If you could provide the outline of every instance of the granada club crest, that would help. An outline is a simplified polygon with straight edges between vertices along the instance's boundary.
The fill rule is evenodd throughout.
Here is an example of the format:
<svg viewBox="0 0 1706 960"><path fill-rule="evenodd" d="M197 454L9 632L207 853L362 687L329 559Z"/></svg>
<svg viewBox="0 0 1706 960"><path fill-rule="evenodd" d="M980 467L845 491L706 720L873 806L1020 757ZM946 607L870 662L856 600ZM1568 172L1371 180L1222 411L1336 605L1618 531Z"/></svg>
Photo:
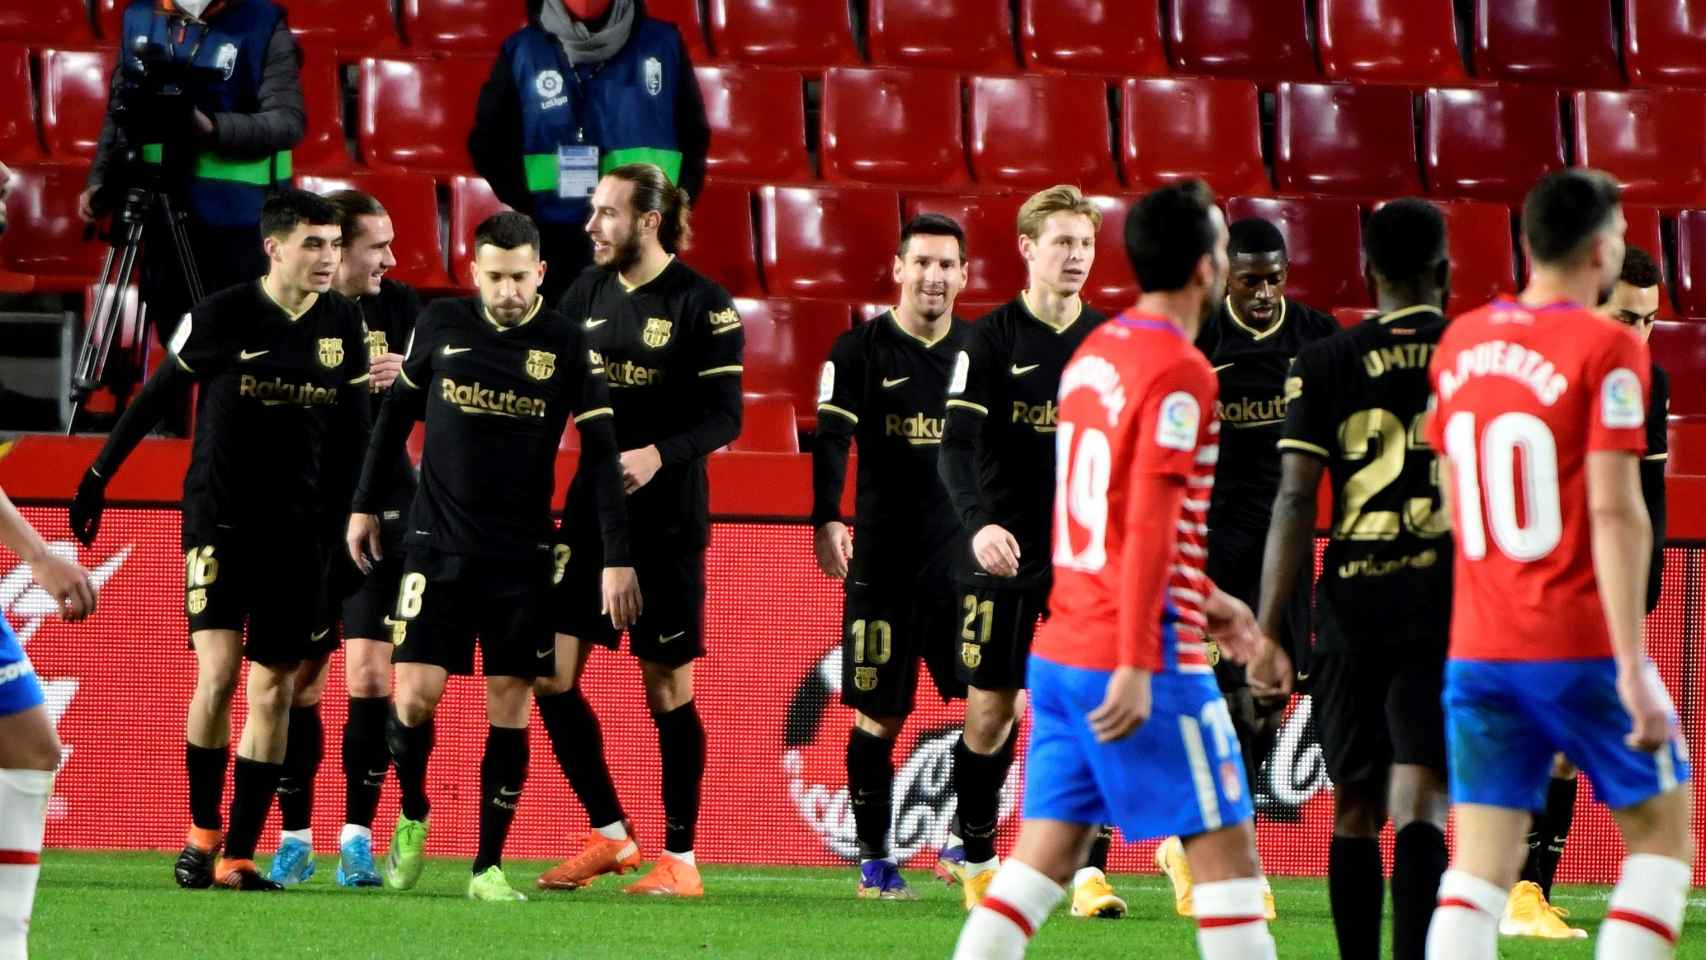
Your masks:
<svg viewBox="0 0 1706 960"><path fill-rule="evenodd" d="M335 368L341 365L344 359L344 348L342 338L335 337L319 338L317 355L321 365L330 368Z"/></svg>
<svg viewBox="0 0 1706 960"><path fill-rule="evenodd" d="M649 95L653 97L659 96L662 90L663 82L663 75L661 63L656 57L647 57L643 64L645 86Z"/></svg>
<svg viewBox="0 0 1706 960"><path fill-rule="evenodd" d="M781 764L790 801L798 815L833 854L851 862L857 860L859 849L845 771L845 744L853 713L838 702L841 685L841 650L837 647L826 652L811 671L796 684L786 716ZM960 738L963 715L959 706L942 704L927 683L899 741L893 796L892 851L901 864L921 852L933 851L944 843L958 804L952 781L954 743ZM1015 813L1022 775L1017 763L1001 793L1000 816L1003 821Z"/></svg>
<svg viewBox="0 0 1706 960"><path fill-rule="evenodd" d="M525 362L525 371L531 378L541 381L548 380L554 374L556 354L548 351L534 350L529 350Z"/></svg>
<svg viewBox="0 0 1706 960"><path fill-rule="evenodd" d="M669 340L672 330L672 323L667 319L652 317L647 319L641 335L642 341L648 348L657 349L666 345Z"/></svg>

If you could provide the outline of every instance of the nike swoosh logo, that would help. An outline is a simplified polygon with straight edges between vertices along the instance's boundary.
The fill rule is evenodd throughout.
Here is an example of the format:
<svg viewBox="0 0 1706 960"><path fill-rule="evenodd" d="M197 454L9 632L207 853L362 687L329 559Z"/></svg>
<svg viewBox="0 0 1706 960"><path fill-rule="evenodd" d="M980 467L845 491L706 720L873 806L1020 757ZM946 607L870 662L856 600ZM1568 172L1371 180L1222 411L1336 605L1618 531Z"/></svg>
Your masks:
<svg viewBox="0 0 1706 960"><path fill-rule="evenodd" d="M884 378L882 381L882 388L889 389L898 386L910 380L910 376L892 379Z"/></svg>
<svg viewBox="0 0 1706 960"><path fill-rule="evenodd" d="M660 643L668 643L685 635L685 631L681 631L671 635L663 636L658 637Z"/></svg>
<svg viewBox="0 0 1706 960"><path fill-rule="evenodd" d="M1213 371L1217 373L1234 365L1234 363L1228 363L1220 365L1213 367Z"/></svg>
<svg viewBox="0 0 1706 960"><path fill-rule="evenodd" d="M1015 364L1010 367L1010 372L1013 377L1022 376L1038 368L1041 364L1034 364L1023 366Z"/></svg>
<svg viewBox="0 0 1706 960"><path fill-rule="evenodd" d="M329 633L329 628L314 632L311 636L312 641L317 642L326 637Z"/></svg>
<svg viewBox="0 0 1706 960"><path fill-rule="evenodd" d="M268 350L250 351L244 350L239 352L239 359L243 361L251 360L271 352Z"/></svg>
<svg viewBox="0 0 1706 960"><path fill-rule="evenodd" d="M382 769L378 770L370 770L366 772L366 777L383 779L387 773L387 769Z"/></svg>
<svg viewBox="0 0 1706 960"><path fill-rule="evenodd" d="M585 321L583 327L588 330L597 328L607 322L609 318L602 318L598 319L589 319Z"/></svg>
<svg viewBox="0 0 1706 960"><path fill-rule="evenodd" d="M518 797L522 793L520 789L512 790L501 786L498 791L499 795L505 797Z"/></svg>
<svg viewBox="0 0 1706 960"><path fill-rule="evenodd" d="M536 651L536 658L542 659L553 654L554 652L554 647Z"/></svg>
<svg viewBox="0 0 1706 960"><path fill-rule="evenodd" d="M443 351L444 355L448 356L467 352L473 348L467 347L456 347L446 346Z"/></svg>

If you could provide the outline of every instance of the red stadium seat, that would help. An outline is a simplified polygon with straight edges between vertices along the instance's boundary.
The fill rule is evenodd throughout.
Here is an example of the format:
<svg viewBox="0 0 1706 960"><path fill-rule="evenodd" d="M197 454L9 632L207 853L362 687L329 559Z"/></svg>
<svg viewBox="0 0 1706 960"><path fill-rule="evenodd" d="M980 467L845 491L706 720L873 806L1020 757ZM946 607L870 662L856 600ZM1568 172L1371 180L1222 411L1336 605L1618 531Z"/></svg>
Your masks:
<svg viewBox="0 0 1706 960"><path fill-rule="evenodd" d="M1320 60L1326 76L1339 80L1404 83L1460 83L1468 80L1458 45L1456 18L1451 0L1317 0Z"/></svg>
<svg viewBox="0 0 1706 960"><path fill-rule="evenodd" d="M1176 78L1132 78L1123 82L1122 161L1126 181L1134 187L1157 187L1200 176L1221 195L1270 193L1270 189L1261 151L1261 130L1258 91L1252 82L1226 79Z"/></svg>
<svg viewBox="0 0 1706 960"><path fill-rule="evenodd" d="M1335 198L1261 198L1239 197L1227 201L1228 221L1258 216L1272 222L1286 239L1290 262L1287 296L1321 309L1368 303L1368 294L1362 279L1360 210L1354 201Z"/></svg>
<svg viewBox="0 0 1706 960"><path fill-rule="evenodd" d="M341 175L300 175L295 178L299 188L322 194L346 188L359 189L372 195L385 207L391 218L397 239L392 249L399 263L390 273L393 278L426 289L449 289L452 285L446 271L444 251L439 238L439 221L434 180L429 176L400 173L352 173Z"/></svg>
<svg viewBox="0 0 1706 960"><path fill-rule="evenodd" d="M1481 305L1498 295L1516 293L1515 256L1510 208L1500 204L1471 201L1438 202L1447 219L1449 254L1452 266L1450 307L1453 314Z"/></svg>
<svg viewBox="0 0 1706 960"><path fill-rule="evenodd" d="M873 63L999 72L1015 69L1011 12L1007 0L952 0L948 2L921 3L916 0L869 0L868 50Z"/></svg>
<svg viewBox="0 0 1706 960"><path fill-rule="evenodd" d="M431 59L396 59L365 57L360 63L359 115L361 150L368 166L417 173L471 173L471 165L466 146L468 131L472 126L478 94L491 69L490 61L453 58Z"/></svg>
<svg viewBox="0 0 1706 960"><path fill-rule="evenodd" d="M449 251L450 255L450 276L458 287L470 288L474 285L472 267L475 251L473 247L473 235L479 224L491 215L511 208L497 199L486 180L480 177L459 175L450 179ZM398 245L407 241L399 232Z"/></svg>
<svg viewBox="0 0 1706 960"><path fill-rule="evenodd" d="M402 46L390 0L298 0L287 4L289 25L300 44L324 48L332 48L356 54L380 54L398 51Z"/></svg>
<svg viewBox="0 0 1706 960"><path fill-rule="evenodd" d="M899 202L894 192L877 190L765 186L759 192L762 239L762 267L768 290L774 295L839 299L844 301L881 300L893 297L892 260L900 229Z"/></svg>
<svg viewBox="0 0 1706 960"><path fill-rule="evenodd" d="M1627 202L1690 204L1706 199L1706 91L1678 90L1595 91L1575 92L1576 163L1608 171L1620 182Z"/></svg>
<svg viewBox="0 0 1706 960"><path fill-rule="evenodd" d="M294 148L293 163L298 168L324 172L342 171L354 166L343 122L342 66L331 49L305 48L300 78L306 111L306 128L303 140Z"/></svg>
<svg viewBox="0 0 1706 960"><path fill-rule="evenodd" d="M961 91L958 76L949 73L888 68L833 68L825 72L822 97L821 156L824 180L892 185L919 184L949 189L969 181L961 122Z"/></svg>
<svg viewBox="0 0 1706 960"><path fill-rule="evenodd" d="M1706 415L1706 322L1692 321L1659 321L1655 326L1649 343L1652 359L1665 369L1669 377L1670 391L1670 411L1673 416L1693 416Z"/></svg>
<svg viewBox="0 0 1706 960"><path fill-rule="evenodd" d="M761 296L763 292L756 260L756 239L752 223L750 194L746 186L712 181L706 184L700 196L693 203L693 245L687 255L695 269L721 285L733 296Z"/></svg>
<svg viewBox="0 0 1706 960"><path fill-rule="evenodd" d="M711 179L731 178L764 181L811 180L813 173L805 142L805 114L803 80L798 72L729 66L695 67L712 135L706 171Z"/></svg>
<svg viewBox="0 0 1706 960"><path fill-rule="evenodd" d="M819 371L836 337L851 327L847 304L838 301L737 299L735 305L742 318L745 341L743 387L752 392L792 397L796 416L803 427L816 424L816 385Z"/></svg>
<svg viewBox="0 0 1706 960"><path fill-rule="evenodd" d="M42 44L46 43L63 44L89 43L94 41L88 9L83 0L14 0L0 5L0 37L9 43Z"/></svg>
<svg viewBox="0 0 1706 960"><path fill-rule="evenodd" d="M677 26L690 58L696 62L703 62L711 58L706 42L704 25L698 0L646 0L646 14L653 19L672 22Z"/></svg>
<svg viewBox="0 0 1706 960"><path fill-rule="evenodd" d="M44 156L37 133L31 96L29 52L24 46L0 45L0 163L17 164L38 161Z"/></svg>
<svg viewBox="0 0 1706 960"><path fill-rule="evenodd" d="M411 47L442 50L473 55L495 54L509 35L527 25L525 5L503 0L400 0L403 30Z"/></svg>
<svg viewBox="0 0 1706 960"><path fill-rule="evenodd" d="M860 58L854 43L849 8L845 0L708 0L711 35L718 58L750 63L769 64L820 69L826 66L858 64Z"/></svg>
<svg viewBox="0 0 1706 960"><path fill-rule="evenodd" d="M1097 257L1083 291L1083 299L1110 316L1132 305L1139 293L1137 281L1130 264L1124 241L1124 222L1132 198L1117 196L1096 196L1091 198L1101 212L1103 217L1097 240Z"/></svg>
<svg viewBox="0 0 1706 960"><path fill-rule="evenodd" d="M1388 196L1421 192L1415 142L1410 92L1403 87L1281 83L1278 88L1275 178L1281 192Z"/></svg>
<svg viewBox="0 0 1706 960"><path fill-rule="evenodd" d="M1625 239L1628 245L1638 246L1662 264L1664 247L1662 237L1662 210L1657 206L1627 203L1621 205L1627 224ZM1661 314L1669 312L1668 305L1661 309Z"/></svg>
<svg viewBox="0 0 1706 960"><path fill-rule="evenodd" d="M99 271L108 246L94 238L85 238L85 225L77 213L77 199L87 180L88 168L82 165L57 164L13 167L13 186L6 201L9 227L0 237L0 269L37 277L36 288L70 292L81 289Z"/></svg>
<svg viewBox="0 0 1706 960"><path fill-rule="evenodd" d="M1026 69L1121 75L1160 75L1169 71L1160 29L1160 6L1148 3L1137 9L1116 0L1075 0L1069 4L1057 0L1020 0L1020 42Z"/></svg>
<svg viewBox="0 0 1706 960"><path fill-rule="evenodd" d="M956 300L954 311L954 315L967 322L975 322L1003 305L1008 301L976 301ZM883 310L878 310L872 317L880 314ZM889 309L886 305L881 309Z"/></svg>
<svg viewBox="0 0 1706 960"><path fill-rule="evenodd" d="M1037 188L1059 183L1072 183L1089 192L1119 189L1112 164L1105 84L1095 78L1034 75L1017 77L973 77L970 81L970 157L975 178L984 184L1020 188Z"/></svg>
<svg viewBox="0 0 1706 960"><path fill-rule="evenodd" d="M1313 49L1307 34L1306 0L1189 0L1166 5L1170 13L1168 27L1173 64L1179 72L1237 76L1268 80L1305 80L1318 76Z"/></svg>
<svg viewBox="0 0 1706 960"><path fill-rule="evenodd" d="M1342 329L1353 327L1368 319L1379 315L1380 311L1374 308L1362 307L1337 307L1332 310L1332 314Z"/></svg>
<svg viewBox="0 0 1706 960"><path fill-rule="evenodd" d="M108 94L111 74L117 61L117 50L77 50L45 49L40 52L42 83L42 128L49 154L59 160L91 158L94 154L107 112Z"/></svg>
<svg viewBox="0 0 1706 960"><path fill-rule="evenodd" d="M959 296L970 301L1004 301L1017 295L1027 284L1027 271L1018 249L1017 214L1026 197L1017 195L972 195L968 196L912 196L905 201L903 220L924 213L938 213L951 217L966 230L969 267L968 284Z"/></svg>
<svg viewBox="0 0 1706 960"><path fill-rule="evenodd" d="M1625 62L1631 82L1646 86L1706 86L1706 25L1697 6L1675 0L1625 0Z"/></svg>
<svg viewBox="0 0 1706 960"><path fill-rule="evenodd" d="M1507 85L1490 87L1429 89L1424 96L1424 160L1430 193L1520 204L1531 187L1545 174L1565 166L1565 144L1556 91L1543 88Z"/></svg>
<svg viewBox="0 0 1706 960"><path fill-rule="evenodd" d="M1613 23L1612 0L1476 0L1475 55L1476 75L1492 80L1558 84L1577 87L1612 87L1624 85Z"/></svg>
<svg viewBox="0 0 1706 960"><path fill-rule="evenodd" d="M742 427L739 435L725 450L737 453L771 453L800 454L799 434L794 396L746 394L743 399Z"/></svg>
<svg viewBox="0 0 1706 960"><path fill-rule="evenodd" d="M1679 308L1684 315L1692 317L1706 316L1706 210L1688 210L1682 212L1677 219L1677 268L1675 282ZM1637 244L1631 235L1626 242ZM1649 253L1657 254L1655 248L1647 248Z"/></svg>

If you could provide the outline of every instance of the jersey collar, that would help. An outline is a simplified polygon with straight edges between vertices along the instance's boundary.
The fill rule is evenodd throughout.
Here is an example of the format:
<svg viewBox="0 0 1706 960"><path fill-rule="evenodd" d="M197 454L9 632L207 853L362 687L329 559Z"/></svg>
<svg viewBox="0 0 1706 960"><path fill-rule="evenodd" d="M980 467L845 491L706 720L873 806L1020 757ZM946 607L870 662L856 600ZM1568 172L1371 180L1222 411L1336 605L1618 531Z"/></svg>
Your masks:
<svg viewBox="0 0 1706 960"><path fill-rule="evenodd" d="M1413 316L1420 313L1427 313L1443 317L1443 311L1436 307L1429 305L1415 305L1381 315L1378 319L1379 324L1385 325L1399 319Z"/></svg>
<svg viewBox="0 0 1706 960"><path fill-rule="evenodd" d="M268 301L274 304L286 317L288 321L294 323L311 310L317 302L319 294L317 291L311 293L299 311L293 311L286 307L275 298L267 288L263 277L258 283L261 291Z"/></svg>
<svg viewBox="0 0 1706 960"><path fill-rule="evenodd" d="M1282 296L1279 305L1279 315L1274 324L1265 331L1258 331L1246 324L1238 314L1232 304L1231 297L1227 296L1224 301L1227 313L1232 322L1251 336L1254 341L1261 341L1267 339L1280 331L1286 323L1288 302L1286 298Z"/></svg>
<svg viewBox="0 0 1706 960"><path fill-rule="evenodd" d="M544 300L542 295L536 295L533 304L521 320L512 326L506 327L497 321L482 302L481 306L481 314L500 334L519 329L532 321L542 308Z"/></svg>
<svg viewBox="0 0 1706 960"><path fill-rule="evenodd" d="M675 261L675 255L671 253L657 272L636 284L631 285L617 272L616 279L626 293L631 293L653 282L666 271Z"/></svg>
<svg viewBox="0 0 1706 960"><path fill-rule="evenodd" d="M1165 318L1128 308L1115 318L1115 322L1127 328L1160 330L1171 334L1182 340L1185 339L1183 331L1177 326Z"/></svg>
<svg viewBox="0 0 1706 960"><path fill-rule="evenodd" d="M905 328L899 321L894 308L890 308L885 314L894 329L904 336L919 343L928 349L940 344L949 334L952 329L952 316L940 336L933 340L929 340L915 334Z"/></svg>
<svg viewBox="0 0 1706 960"><path fill-rule="evenodd" d="M1019 300L1026 313L1035 321L1056 335L1062 334L1072 327L1083 314L1084 304L1082 297L1078 299L1077 308L1071 318L1061 325L1057 327L1043 320L1038 312L1031 305L1028 295L1028 290L1021 290Z"/></svg>

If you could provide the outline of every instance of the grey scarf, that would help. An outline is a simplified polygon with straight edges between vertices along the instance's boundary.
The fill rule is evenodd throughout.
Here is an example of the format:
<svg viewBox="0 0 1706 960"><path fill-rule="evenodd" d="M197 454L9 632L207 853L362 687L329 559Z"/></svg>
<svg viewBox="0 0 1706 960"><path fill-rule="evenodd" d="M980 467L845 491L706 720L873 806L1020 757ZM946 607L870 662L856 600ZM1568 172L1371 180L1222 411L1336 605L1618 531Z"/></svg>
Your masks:
<svg viewBox="0 0 1706 960"><path fill-rule="evenodd" d="M627 42L633 26L635 15L635 0L613 0L607 22L601 30L594 32L584 23L568 13L562 0L543 0L540 15L541 26L558 39L571 65L603 63L618 53Z"/></svg>

